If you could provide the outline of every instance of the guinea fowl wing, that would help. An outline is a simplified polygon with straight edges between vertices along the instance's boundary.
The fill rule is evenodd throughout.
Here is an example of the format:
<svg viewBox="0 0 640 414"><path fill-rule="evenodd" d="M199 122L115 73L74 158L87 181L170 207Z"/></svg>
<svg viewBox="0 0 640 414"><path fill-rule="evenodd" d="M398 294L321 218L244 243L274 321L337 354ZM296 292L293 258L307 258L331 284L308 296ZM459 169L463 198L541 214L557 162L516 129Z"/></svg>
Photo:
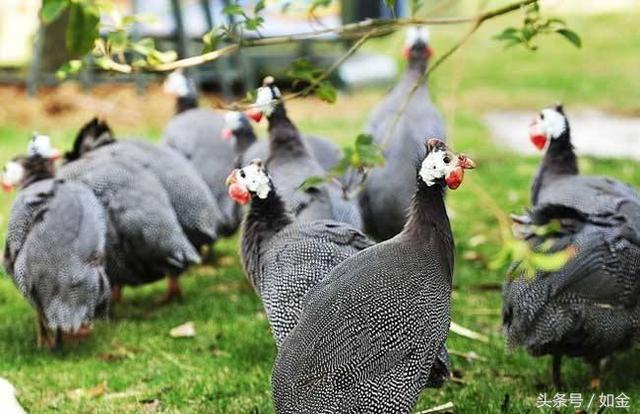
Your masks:
<svg viewBox="0 0 640 414"><path fill-rule="evenodd" d="M326 399L348 400L355 395L375 391L366 387L379 381L384 382L387 374L401 372L404 380L424 376L444 343L449 325L448 306L449 297L432 284L425 281L425 272L449 272L449 264L420 260L414 249L386 242L365 250L339 264L327 278L311 291L305 303L300 321L285 342L275 364L273 377L275 401L290 409L303 406L314 412L312 404L322 401L287 401L287 390L309 387ZM414 357L424 358L427 354L431 361L414 361ZM427 384L427 378L422 378L423 385Z"/></svg>

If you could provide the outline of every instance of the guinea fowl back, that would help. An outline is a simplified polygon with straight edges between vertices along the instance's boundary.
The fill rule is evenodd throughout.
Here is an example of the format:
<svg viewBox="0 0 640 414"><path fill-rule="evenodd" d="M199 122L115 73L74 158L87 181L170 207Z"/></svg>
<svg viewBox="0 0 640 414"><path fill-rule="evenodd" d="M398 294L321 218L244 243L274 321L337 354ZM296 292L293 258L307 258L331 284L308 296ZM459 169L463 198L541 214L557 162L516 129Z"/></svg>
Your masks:
<svg viewBox="0 0 640 414"><path fill-rule="evenodd" d="M224 179L230 170L234 168L237 157L232 143L222 139L222 130L224 126L224 116L212 110L201 108L194 108L175 115L168 123L163 134L162 142L185 156L195 167L209 188L215 200L222 215L222 224L219 230L220 235L230 235L235 231L241 220L240 211L234 203L228 199L224 183Z"/></svg>
<svg viewBox="0 0 640 414"><path fill-rule="evenodd" d="M114 157L107 151L89 153L78 160L64 165L59 172L60 177L79 180L89 186L106 209L109 222L109 227L107 271L113 283L136 285L159 279L169 274L178 274L184 271L190 264L199 263L199 256L182 231L168 196L157 178L150 172L131 163L123 162Z"/></svg>
<svg viewBox="0 0 640 414"><path fill-rule="evenodd" d="M407 70L400 80L384 99L374 108L368 122L367 131L373 135L375 142L383 148L385 159L385 165L371 171L360 196L360 203L367 232L378 239L384 240L393 237L402 230L408 214L410 201L414 191L412 184L415 173L412 162L424 159L424 137L432 137L444 140L446 136L443 119L431 100L428 86L420 80L426 70L429 56L428 37L422 36L415 39L409 35L407 48L409 61ZM417 82L421 82L413 95L408 97Z"/></svg>
<svg viewBox="0 0 640 414"><path fill-rule="evenodd" d="M23 187L12 207L5 248L4 267L20 291L38 311L40 325L39 340L49 336L46 331L70 333L90 324L96 316L100 316L107 309L110 297L110 290L104 267L106 226L104 210L90 190L82 184L49 178L41 178L26 166L27 176L23 181ZM33 164L30 157L24 162ZM52 165L53 161L44 161Z"/></svg>

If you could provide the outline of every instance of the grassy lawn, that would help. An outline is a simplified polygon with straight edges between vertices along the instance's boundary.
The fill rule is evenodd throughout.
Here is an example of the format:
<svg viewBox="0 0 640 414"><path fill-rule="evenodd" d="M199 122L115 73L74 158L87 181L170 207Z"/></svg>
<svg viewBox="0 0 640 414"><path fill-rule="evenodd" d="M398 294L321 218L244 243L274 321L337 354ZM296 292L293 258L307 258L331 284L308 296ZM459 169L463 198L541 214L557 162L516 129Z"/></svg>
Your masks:
<svg viewBox="0 0 640 414"><path fill-rule="evenodd" d="M468 361L452 355L452 367L463 383L448 383L443 389L424 391L417 411L452 400L460 413L500 413L502 403L508 400L509 413L542 412L536 408L536 395L545 392L552 394L549 359L535 359L520 351L507 354L500 332L501 292L480 287L503 282L504 273L489 270L487 264L500 244L496 221L479 192L490 195L505 212L519 211L528 202L529 185L539 158L514 155L493 145L482 121L483 112L501 107L535 109L562 99L568 112L587 105L626 114L640 114L640 86L637 29L638 13L601 16L566 16L569 25L581 33L585 46L578 51L559 37L541 40L537 54L515 49L505 50L489 37L510 22L508 17L488 24L456 55L432 76L433 95L445 114L456 150L472 154L479 168L469 173L463 187L447 196L458 249L452 302L454 321L490 337L488 345L451 334L449 340L450 350L477 353L483 361ZM237 237L216 244L217 263L195 268L182 278L185 301L161 307L153 303L163 293L164 283L125 290L124 304L116 306L113 320L97 322L91 340L57 355L35 348L35 314L8 279L0 276L0 374L18 386L24 406L32 413L121 413L154 412L181 413L271 413L270 373L276 351L262 307L238 264ZM34 111L19 116L11 104L0 110L0 159L2 163L23 149L32 130L51 134L57 147L68 148L76 127L97 111L84 101L75 103L72 109L52 117L45 103L60 98L43 97L38 101L30 101L16 93L16 101ZM291 114L302 130L328 136L341 143L351 139L361 130L369 111L385 91L369 90L346 93L333 107L311 100L290 102ZM173 103L154 94L130 100L134 105L105 112L121 134L142 134L157 139ZM618 356L604 374L601 392L629 395L632 408L627 412L640 412L640 353L636 350ZM640 187L640 172L633 161L581 158L583 173L611 175ZM588 402L592 393L588 388L589 368L580 361L564 361L565 393L580 392ZM434 28L432 41L439 54L463 34L464 28ZM198 335L191 339L171 339L168 330L187 321L194 321ZM398 35L369 44L370 49L396 51L403 40ZM0 195L0 233L4 233L12 198ZM99 92L101 99L119 102L120 94Z"/></svg>

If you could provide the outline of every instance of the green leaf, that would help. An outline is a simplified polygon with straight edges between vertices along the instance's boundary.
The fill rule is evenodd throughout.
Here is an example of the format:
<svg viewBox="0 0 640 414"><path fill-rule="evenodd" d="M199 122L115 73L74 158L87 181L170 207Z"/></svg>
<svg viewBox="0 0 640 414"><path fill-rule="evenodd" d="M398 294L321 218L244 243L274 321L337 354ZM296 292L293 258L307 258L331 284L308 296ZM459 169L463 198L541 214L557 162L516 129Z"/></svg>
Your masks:
<svg viewBox="0 0 640 414"><path fill-rule="evenodd" d="M298 188L298 190L303 191L308 191L308 190L319 186L327 181L327 177L317 176L310 176L302 182Z"/></svg>
<svg viewBox="0 0 640 414"><path fill-rule="evenodd" d="M410 6L411 16L414 17L420 10L423 6L424 4L423 0L411 0L410 2Z"/></svg>
<svg viewBox="0 0 640 414"><path fill-rule="evenodd" d="M177 53L172 50L164 52L153 49L147 56L147 60L149 64L154 65L168 63L175 61L177 58Z"/></svg>
<svg viewBox="0 0 640 414"><path fill-rule="evenodd" d="M254 14L256 15L265 9L265 0L259 0L256 4L254 8Z"/></svg>
<svg viewBox="0 0 640 414"><path fill-rule="evenodd" d="M546 272L554 272L560 270L568 262L572 255L572 250L564 251L553 253L532 253L530 260L531 263L536 270Z"/></svg>
<svg viewBox="0 0 640 414"><path fill-rule="evenodd" d="M43 0L43 4L40 13L41 18L44 24L49 24L56 20L67 8L69 5L69 0Z"/></svg>
<svg viewBox="0 0 640 414"><path fill-rule="evenodd" d="M242 7L240 5L236 4L232 4L228 5L223 8L223 13L227 15L244 15L244 11Z"/></svg>
<svg viewBox="0 0 640 414"><path fill-rule="evenodd" d="M76 2L71 5L70 12L69 22L66 33L66 47L70 53L77 56L84 55L91 51L93 48L95 40L99 37L99 27L100 18L98 10L91 6Z"/></svg>
<svg viewBox="0 0 640 414"><path fill-rule="evenodd" d="M202 38L204 44L203 53L207 53L213 51L217 49L221 39L221 36L218 29L214 28L214 29L206 33Z"/></svg>
<svg viewBox="0 0 640 414"><path fill-rule="evenodd" d="M117 53L120 52L124 52L127 46L129 38L128 36L128 32L124 30L119 30L112 32L108 33L107 38L112 51Z"/></svg>
<svg viewBox="0 0 640 414"><path fill-rule="evenodd" d="M561 35L578 48L581 48L582 44L581 39L577 33L569 29L564 28L556 30L557 33Z"/></svg>
<svg viewBox="0 0 640 414"><path fill-rule="evenodd" d="M324 80L317 84L315 91L316 95L323 101L331 103L335 103L337 96L337 91L335 87L328 81Z"/></svg>
<svg viewBox="0 0 640 414"><path fill-rule="evenodd" d="M253 18L246 18L244 22L244 24L247 30L252 30L250 31L256 30L260 27L261 27L264 21L263 17L257 16Z"/></svg>
<svg viewBox="0 0 640 414"><path fill-rule="evenodd" d="M62 65L56 72L56 77L61 80L65 79L69 76L77 74L81 70L83 66L83 62L80 60L70 60Z"/></svg>
<svg viewBox="0 0 640 414"><path fill-rule="evenodd" d="M140 54L146 56L150 54L155 48L155 41L151 38L143 38L138 41L130 44L131 49Z"/></svg>
<svg viewBox="0 0 640 414"><path fill-rule="evenodd" d="M366 134L362 133L363 134L359 134L356 138L356 146L363 146L372 145L374 141L374 137L370 134Z"/></svg>
<svg viewBox="0 0 640 414"><path fill-rule="evenodd" d="M396 0L384 0L384 1L386 5L389 9L394 9L396 2Z"/></svg>
<svg viewBox="0 0 640 414"><path fill-rule="evenodd" d="M327 7L331 5L332 1L333 0L314 0L309 8L309 14L314 14L315 10L321 7Z"/></svg>

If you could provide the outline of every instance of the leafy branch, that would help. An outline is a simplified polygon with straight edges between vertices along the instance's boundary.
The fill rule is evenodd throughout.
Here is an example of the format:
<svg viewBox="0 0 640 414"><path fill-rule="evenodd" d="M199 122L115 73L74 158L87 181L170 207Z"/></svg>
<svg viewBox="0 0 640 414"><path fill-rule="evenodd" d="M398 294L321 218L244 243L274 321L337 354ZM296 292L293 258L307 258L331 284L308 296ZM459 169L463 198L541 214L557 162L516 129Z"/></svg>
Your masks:
<svg viewBox="0 0 640 414"><path fill-rule="evenodd" d="M540 13L539 4L535 3L526 8L523 24L521 28L511 27L505 28L502 32L494 36L494 39L505 42L506 48L518 45L522 45L526 48L533 51L538 49L537 45L533 42L535 38L541 35L557 33L563 37L576 47L580 48L582 44L581 39L577 33L567 28L566 22L558 18L543 18Z"/></svg>

